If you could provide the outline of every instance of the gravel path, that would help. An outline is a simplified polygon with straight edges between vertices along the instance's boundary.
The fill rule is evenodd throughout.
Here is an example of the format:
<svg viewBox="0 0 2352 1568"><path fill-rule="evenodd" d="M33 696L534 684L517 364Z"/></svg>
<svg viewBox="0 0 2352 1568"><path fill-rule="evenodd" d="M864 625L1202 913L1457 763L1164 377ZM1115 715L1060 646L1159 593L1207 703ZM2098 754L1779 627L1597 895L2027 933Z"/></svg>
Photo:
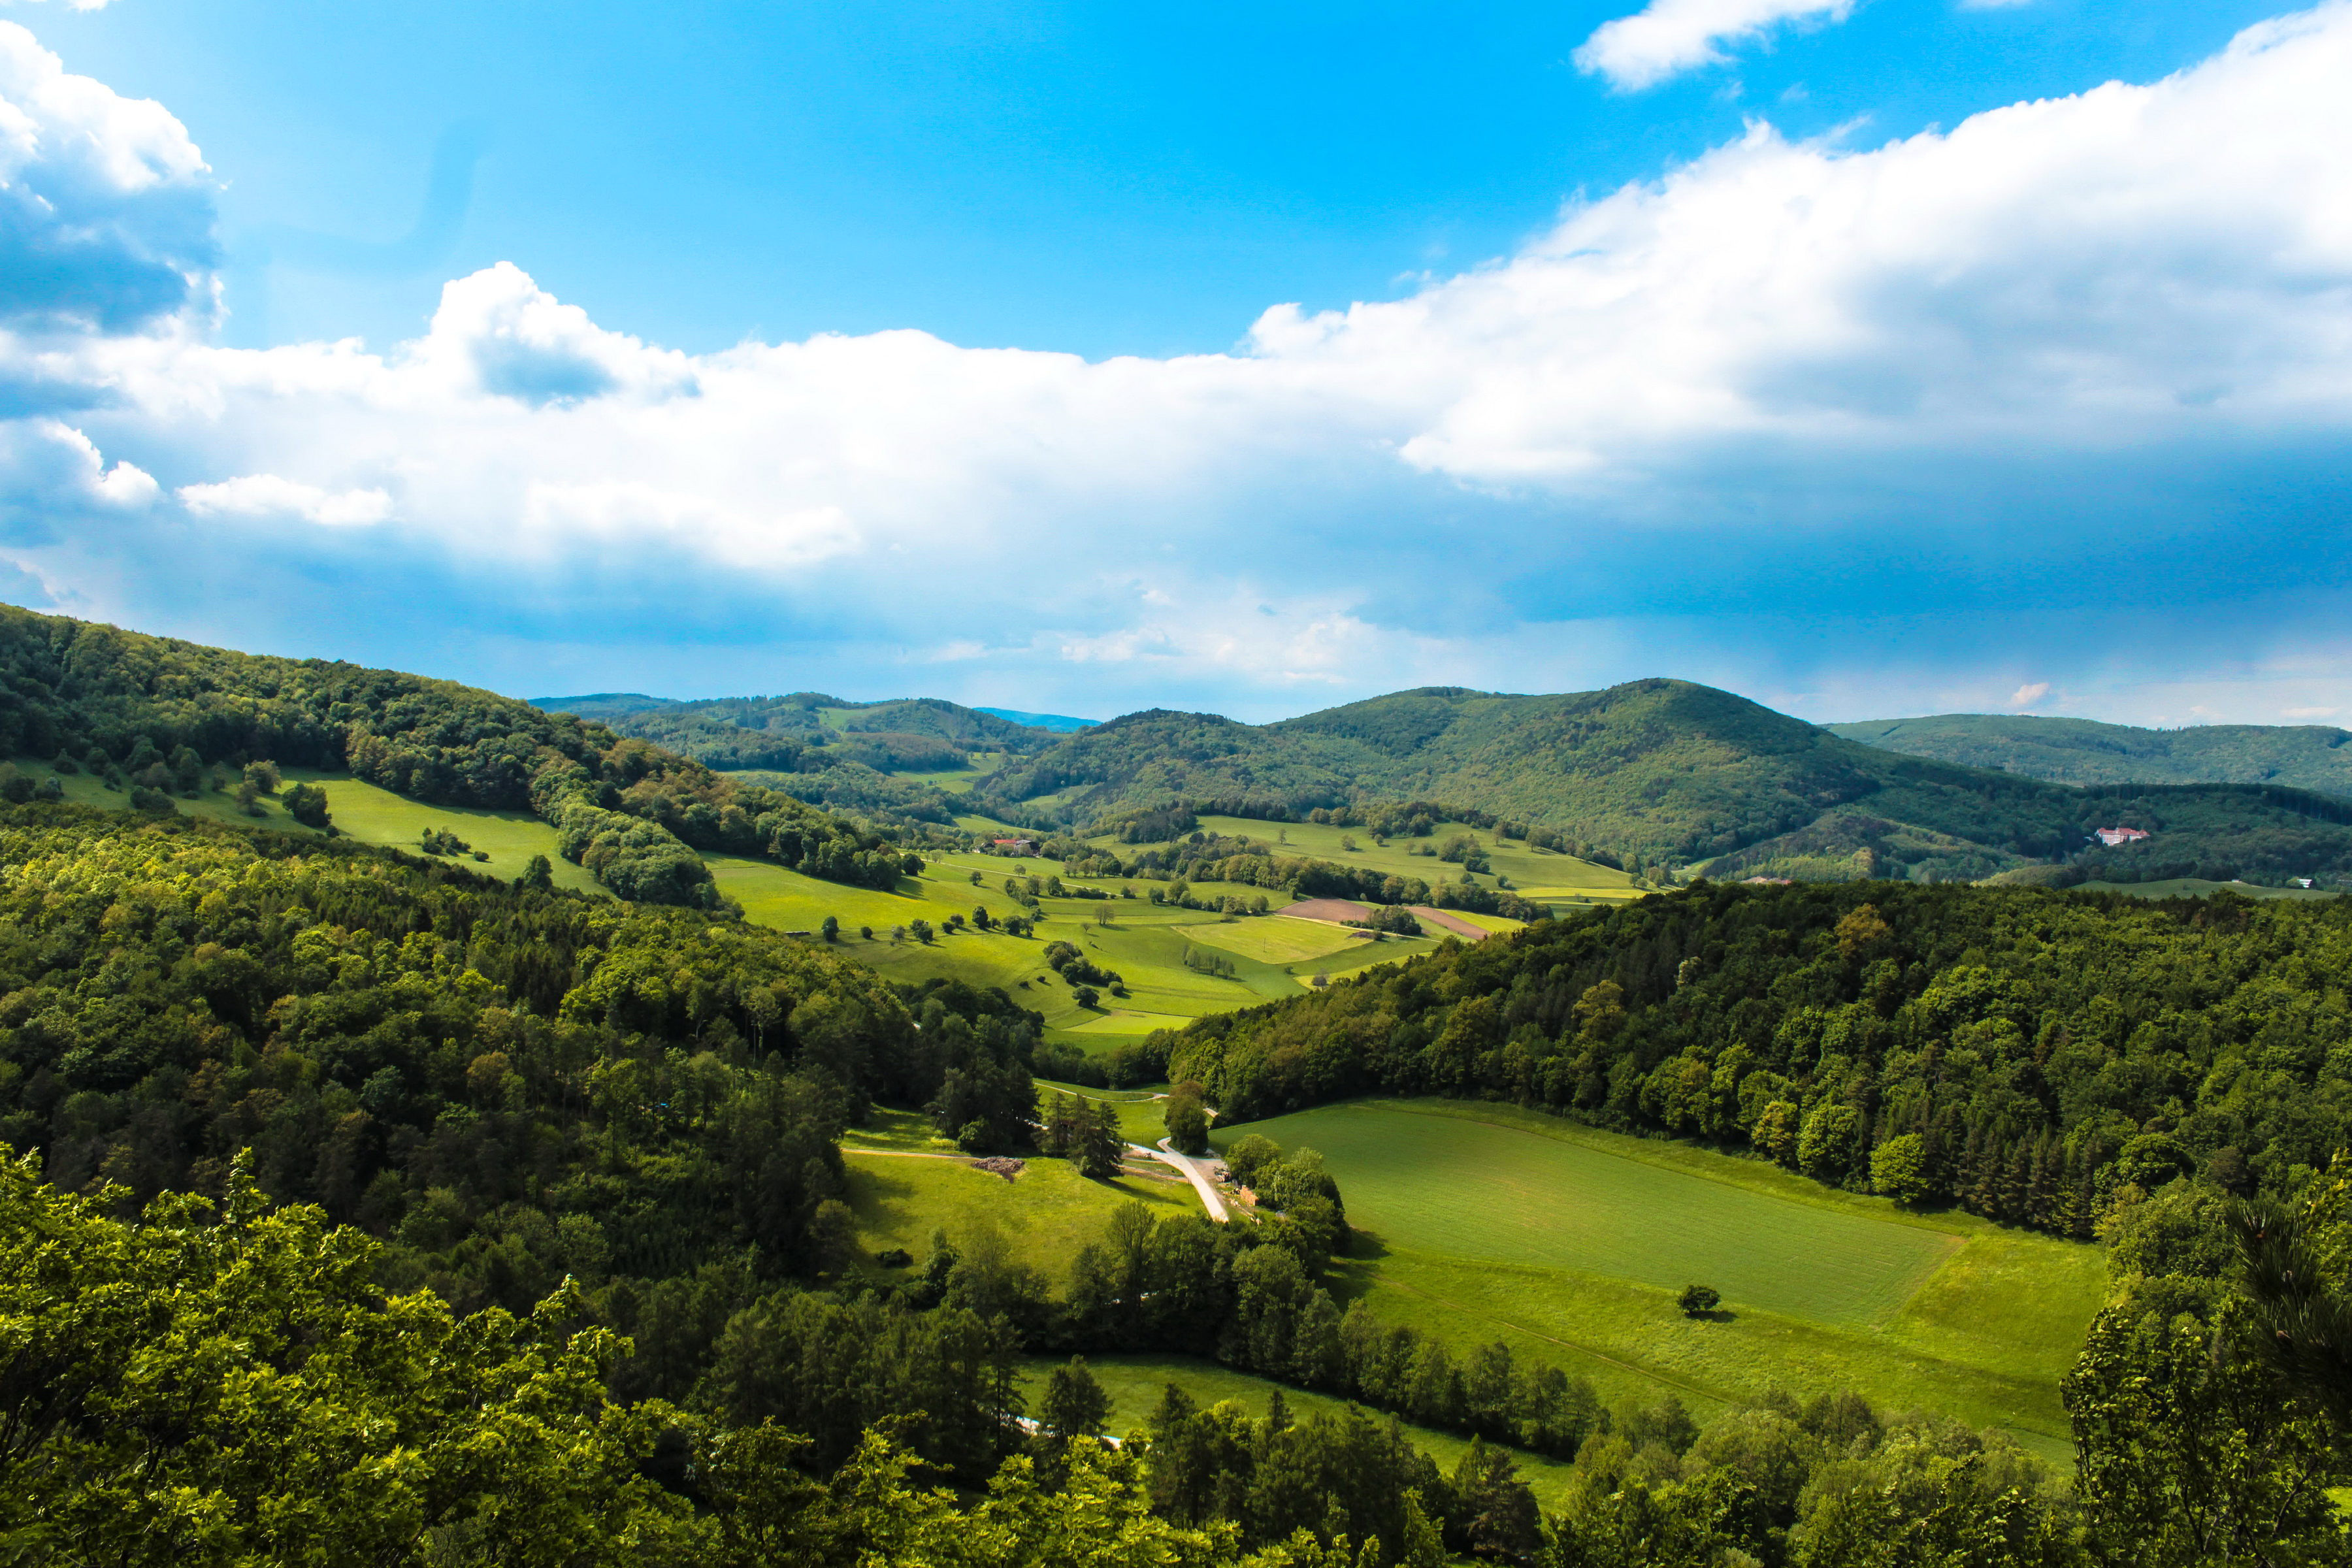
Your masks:
<svg viewBox="0 0 2352 1568"><path fill-rule="evenodd" d="M1215 1222L1223 1223L1229 1218L1226 1208L1207 1172L1209 1161L1194 1159L1174 1151L1171 1140L1162 1139L1157 1150L1130 1144L1137 1152L1158 1159L1174 1167L1186 1175L1201 1197L1209 1215Z"/></svg>

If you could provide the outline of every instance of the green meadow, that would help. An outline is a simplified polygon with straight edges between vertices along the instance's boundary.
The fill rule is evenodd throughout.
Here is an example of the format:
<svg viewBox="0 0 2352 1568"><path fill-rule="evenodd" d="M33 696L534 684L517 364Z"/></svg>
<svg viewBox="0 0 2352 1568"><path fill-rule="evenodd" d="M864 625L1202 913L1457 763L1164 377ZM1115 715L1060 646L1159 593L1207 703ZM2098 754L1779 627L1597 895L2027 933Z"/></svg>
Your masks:
<svg viewBox="0 0 2352 1568"><path fill-rule="evenodd" d="M981 907L997 919L1020 910L1004 890L1004 879L1060 874L1056 861L957 852L930 858L920 877L902 879L891 893L850 888L806 877L771 863L722 855L705 855L720 891L742 904L749 919L789 931L815 931L828 913L844 928L839 952L898 981L951 978L1004 988L1018 1003L1045 1016L1050 1037L1097 1050L1198 1017L1295 994L1317 973L1335 974L1429 950L1428 939L1390 938L1375 942L1348 936L1340 927L1270 916L1226 920L1213 912L1150 903L1147 883L1130 883L1136 897L1122 898L1118 879L1065 878L1066 886L1099 888L1108 899L1040 897L1045 923L1025 939L971 928L939 935L950 914L971 921ZM1055 940L1069 941L1098 965L1121 975L1131 994L1122 999L1103 992L1095 1009L1081 1008L1068 985L1044 963L1043 948ZM1232 977L1207 974L1185 963L1188 950L1230 962ZM919 918L931 924L932 942L891 935Z"/></svg>
<svg viewBox="0 0 2352 1568"><path fill-rule="evenodd" d="M1188 1183L1164 1165L1139 1163L1113 1181L1085 1178L1069 1161L1031 1158L1013 1180L975 1167L961 1156L861 1147L854 1137L845 1141L845 1198L856 1217L864 1272L884 1273L872 1260L874 1253L897 1248L909 1252L919 1268L934 1230L943 1230L958 1247L971 1247L988 1236L1000 1239L1011 1258L1035 1269L1057 1295L1066 1287L1070 1260L1081 1247L1099 1238L1112 1212L1127 1201L1143 1201L1160 1216L1199 1211L1199 1200Z"/></svg>
<svg viewBox="0 0 2352 1568"><path fill-rule="evenodd" d="M311 783L326 790L331 821L340 833L365 844L396 847L421 853L421 837L429 829L455 834L486 858L468 854L450 858L451 862L508 879L520 875L534 854L549 857L556 886L593 892L598 886L584 869L557 855L555 828L527 813L433 805L409 799L338 773L290 768L282 771L285 783ZM314 831L292 821L276 796L257 798L258 816L241 812L229 792L206 790L194 799L174 799L174 807L184 815L205 816L241 826L299 834ZM109 791L99 780L85 773L59 776L67 800L104 809L121 809L128 805L128 792ZM18 761L20 770L38 779L53 771L46 764Z"/></svg>
<svg viewBox="0 0 2352 1568"><path fill-rule="evenodd" d="M2200 897L2223 890L2249 898L2272 899L2325 900L2342 896L2334 890L2296 887L2277 888L2236 881L2216 881L2190 877L2153 881L2128 883L2094 881L2078 884L2080 890L2118 893L2136 898L2153 899Z"/></svg>
<svg viewBox="0 0 2352 1568"><path fill-rule="evenodd" d="M1059 863L966 853L942 856L887 893L821 880L768 862L719 854L704 855L720 891L743 905L748 919L780 929L814 932L829 914L844 928L839 952L904 982L948 976L1003 989L1045 1017L1050 1037L1097 1050L1201 1016L1295 994L1318 973L1334 974L1428 950L1428 940L1392 938L1369 943L1322 923L1259 916L1228 922L1213 912L1150 905L1140 883L1133 899L1118 899L1118 881L1067 879L1113 894L1109 900L1042 898L1045 923L1027 939L971 931L892 942L892 930L924 919L938 934L950 914L970 919L983 905L998 917L1017 909L1003 889L1004 877L1059 874ZM453 833L480 853L452 860L500 879L519 876L533 854L549 857L557 886L593 893L598 887L583 868L559 857L553 826L525 813L433 805L403 797L341 773L288 768L285 780L322 786L335 828L359 842L417 850L427 829ZM1056 939L1073 942L1097 963L1124 976L1131 994L1085 1010L1043 960L1042 948ZM174 800L178 811L245 826L303 834L275 797L260 797L258 816L240 813L229 793L208 790L195 800ZM87 773L59 775L67 800L119 810L129 799ZM1233 977L1212 976L1186 965L1188 949L1230 960ZM23 760L17 765L37 782L52 774L47 764ZM973 817L964 825L981 833L1001 826Z"/></svg>
<svg viewBox="0 0 2352 1568"><path fill-rule="evenodd" d="M1087 1366L1112 1402L1107 1432L1118 1436L1144 1426L1170 1384L1177 1385L1202 1408L1228 1400L1239 1404L1254 1416L1264 1416L1277 1388L1295 1418L1340 1412L1346 1403L1330 1396L1297 1389L1192 1357L1127 1353L1087 1355ZM1542 1508L1553 1512L1564 1506L1573 1473L1569 1464L1516 1448L1509 1448L1522 1479L1528 1482ZM1399 1422L1407 1438L1450 1474L1470 1447L1471 1439L1441 1430ZM1045 1377L1067 1358L1031 1357L1024 1362L1019 1378L1032 1410L1042 1397ZM1384 1425L1390 1416L1376 1411L1368 1413Z"/></svg>
<svg viewBox="0 0 2352 1568"><path fill-rule="evenodd" d="M1086 1100L1110 1103L1116 1109L1122 1135L1131 1142L1151 1147L1168 1135L1164 1121L1166 1102L1150 1091L1120 1091L1097 1089L1041 1079L1036 1081L1041 1093L1049 1090L1075 1094Z"/></svg>
<svg viewBox="0 0 2352 1568"><path fill-rule="evenodd" d="M1612 902L1640 897L1643 891L1626 874L1564 855L1536 849L1487 830L1456 823L1440 824L1427 839L1393 838L1385 846L1375 845L1367 830L1308 823L1274 823L1231 816L1202 816L1201 830L1267 841L1277 853L1301 854L1394 875L1416 877L1433 885L1442 879L1460 879L1460 867L1432 856L1410 853L1412 848L1438 848L1457 833L1474 837L1484 849L1495 873L1507 879L1513 889L1532 900L1558 903ZM1088 842L1131 853L1107 836ZM1342 847L1343 837L1355 843L1353 850ZM1493 875L1477 879L1491 885Z"/></svg>
<svg viewBox="0 0 2352 1568"><path fill-rule="evenodd" d="M1218 1145L1249 1131L1321 1151L1340 1184L1359 1241L1334 1270L1340 1293L1464 1347L1496 1337L1593 1380L1607 1397L1651 1399L1671 1388L1701 1414L1752 1400L1777 1386L1801 1395L1850 1387L1891 1408L1925 1407L2009 1431L2046 1456L2064 1458L2069 1433L2056 1388L2105 1289L2103 1251L1957 1215L1906 1215L1885 1200L1832 1192L1780 1169L1681 1144L1608 1134L1505 1106L1439 1101L1363 1101L1217 1131ZM1721 1289L1725 1310L1707 1320L1683 1317L1674 1298L1689 1282Z"/></svg>

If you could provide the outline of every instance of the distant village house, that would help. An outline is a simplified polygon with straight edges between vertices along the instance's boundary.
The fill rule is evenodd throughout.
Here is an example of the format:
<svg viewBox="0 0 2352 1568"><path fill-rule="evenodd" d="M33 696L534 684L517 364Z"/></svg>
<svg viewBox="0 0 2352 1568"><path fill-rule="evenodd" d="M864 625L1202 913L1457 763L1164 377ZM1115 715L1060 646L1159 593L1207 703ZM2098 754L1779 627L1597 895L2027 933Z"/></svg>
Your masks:
<svg viewBox="0 0 2352 1568"><path fill-rule="evenodd" d="M2150 835L2147 831L2126 826L2096 828L2094 835L2104 846L2113 847L2148 838Z"/></svg>
<svg viewBox="0 0 2352 1568"><path fill-rule="evenodd" d="M991 847L992 852L1003 855L1027 856L1034 852L1034 841L1028 838L1000 838L992 840Z"/></svg>

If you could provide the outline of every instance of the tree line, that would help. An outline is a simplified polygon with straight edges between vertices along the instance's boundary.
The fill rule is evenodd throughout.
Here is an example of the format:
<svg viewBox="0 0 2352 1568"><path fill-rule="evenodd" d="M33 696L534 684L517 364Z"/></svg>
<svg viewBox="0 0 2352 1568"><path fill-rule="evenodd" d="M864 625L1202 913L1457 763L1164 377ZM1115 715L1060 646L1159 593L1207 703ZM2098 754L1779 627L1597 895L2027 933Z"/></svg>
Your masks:
<svg viewBox="0 0 2352 1568"><path fill-rule="evenodd" d="M58 759L59 768L163 770L177 785L183 773L257 762L349 772L365 782L426 803L530 811L558 826L563 852L623 898L715 909L719 900L709 871L692 850L717 850L767 858L824 879L888 889L919 861L908 847L962 840L916 822L878 829L815 808L784 791L744 783L608 728L459 685L342 663L249 656L0 605L0 752Z"/></svg>
<svg viewBox="0 0 2352 1568"><path fill-rule="evenodd" d="M1315 994L1193 1023L1164 1037L1172 1076L1201 1081L1229 1122L1371 1092L1499 1099L1624 1131L1690 1137L1772 1159L1822 1181L2084 1237L2126 1188L2145 1191L2185 1171L2211 1171L2240 1191L2294 1195L2352 1135L2352 1016L2338 977L2352 968L2352 910L2338 902L2262 902L2227 895L2160 902L2025 889L1877 883L1774 887L1706 884L1349 976Z"/></svg>

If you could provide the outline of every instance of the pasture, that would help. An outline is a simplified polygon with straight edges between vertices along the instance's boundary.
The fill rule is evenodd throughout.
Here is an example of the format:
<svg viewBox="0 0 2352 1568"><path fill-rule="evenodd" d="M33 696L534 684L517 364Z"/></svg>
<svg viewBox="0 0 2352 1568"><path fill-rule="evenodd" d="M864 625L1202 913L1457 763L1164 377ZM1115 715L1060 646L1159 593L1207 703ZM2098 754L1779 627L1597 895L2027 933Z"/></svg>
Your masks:
<svg viewBox="0 0 2352 1568"><path fill-rule="evenodd" d="M1292 994L1313 973L1339 973L1427 950L1427 941L1345 942L1314 955L1286 960L1250 952L1251 933L1276 917L1252 917L1228 922L1209 911L1150 904L1138 883L1135 898L1121 898L1116 879L1066 879L1066 886L1099 888L1108 899L1039 896L1044 924L1024 939L967 927L928 942L891 940L891 930L923 918L940 933L950 914L971 920L982 906L996 919L1019 910L1003 883L1059 872L1054 861L955 852L929 858L924 871L887 893L822 881L768 862L717 854L704 856L721 891L743 905L748 919L789 931L815 931L829 913L844 927L836 952L901 982L948 976L1004 988L1018 1003L1045 1016L1050 1037L1090 1049L1107 1049L1155 1029ZM1103 992L1096 1010L1078 1007L1071 987L1044 963L1043 948L1055 940L1070 941L1092 962L1122 976L1131 994L1123 999ZM1187 950L1196 948L1231 961L1233 976L1212 975L1186 963ZM1291 933L1265 946L1267 952L1323 944L1322 927L1308 942Z"/></svg>
<svg viewBox="0 0 2352 1568"><path fill-rule="evenodd" d="M996 1237L1012 1259L1034 1268L1057 1295L1066 1286L1070 1261L1079 1248L1098 1239L1111 1213L1128 1200L1143 1201L1157 1217L1199 1212L1199 1201L1189 1184L1163 1165L1139 1166L1112 1181L1089 1180L1066 1160L1028 1159L1021 1174L1013 1180L972 1167L964 1158L856 1146L845 1142L845 1200L856 1216L862 1272L874 1277L885 1272L872 1261L875 1253L894 1248L908 1250L920 1268L933 1230L944 1230L956 1246L966 1248L983 1237Z"/></svg>
<svg viewBox="0 0 2352 1568"><path fill-rule="evenodd" d="M326 790L331 821L340 833L363 844L389 847L421 854L421 837L429 829L452 833L489 858L479 861L470 854L446 857L450 863L509 880L520 874L532 855L544 854L550 859L556 886L584 891L599 890L588 872L557 855L555 828L527 813L433 805L409 799L341 773L291 768L282 770L285 784L311 783ZM314 832L289 818L278 796L257 797L258 816L241 812L230 793L206 790L195 799L173 798L181 814L207 817L236 826L303 835ZM128 794L110 791L87 773L58 776L68 802L118 811L128 806ZM36 780L52 775L49 765L19 760L18 768Z"/></svg>
<svg viewBox="0 0 2352 1568"><path fill-rule="evenodd" d="M1271 1396L1277 1389L1296 1419L1342 1411L1346 1403L1328 1395L1300 1390L1211 1362L1189 1357L1132 1353L1087 1355L1087 1367L1112 1402L1107 1432L1120 1436L1143 1426L1171 1384L1181 1388L1201 1408L1232 1400L1255 1417L1265 1415ZM1554 1512L1565 1504L1572 1473L1570 1465L1517 1448L1507 1448L1544 1509ZM1402 1422L1403 1434L1450 1475L1470 1446L1468 1437ZM1048 1374L1068 1358L1034 1357L1024 1359L1019 1375L1023 1391L1034 1410ZM1368 1412L1382 1425L1390 1418L1384 1412Z"/></svg>
<svg viewBox="0 0 2352 1568"><path fill-rule="evenodd" d="M2324 900L2342 896L2334 890L2296 887L2276 888L2235 881L2223 882L2194 878L2182 878L2154 881L2129 883L2093 881L2077 885L2080 891L2120 893L2130 897L2152 900L2184 897L2200 897L2223 890L2249 898L2263 899Z"/></svg>
<svg viewBox="0 0 2352 1568"><path fill-rule="evenodd" d="M1265 841L1276 855L1305 855L1394 875L1416 877L1433 885L1442 879L1460 880L1461 867L1412 850L1439 848L1458 833L1476 839L1490 861L1493 874L1479 875L1477 881L1492 886L1497 874L1529 900L1557 903L1615 902L1643 896L1626 874L1570 857L1530 848L1524 842L1504 839L1491 831L1456 823L1440 824L1426 839L1392 838L1387 846L1375 845L1367 830L1307 823L1275 823L1230 816L1202 816L1202 830ZM1090 842L1132 853L1107 837ZM1342 839L1353 840L1356 848L1344 848Z"/></svg>
<svg viewBox="0 0 2352 1568"><path fill-rule="evenodd" d="M1549 1356L1616 1397L1653 1398L1668 1387L1702 1410L1745 1403L1779 1385L1801 1395L1847 1386L1895 1409L1919 1405L2009 1430L2046 1455L2063 1457L2067 1429L2055 1389L2105 1288L2100 1249L2003 1228L1963 1215L1906 1215L1886 1201L1832 1192L1778 1168L1684 1145L1604 1133L1507 1107L1431 1101L1339 1105L1215 1131L1218 1146L1249 1131L1322 1151L1341 1186L1360 1242L1335 1271L1343 1293L1463 1346L1501 1335L1523 1352ZM1689 1321L1673 1306L1677 1289L1696 1281L1723 1290L1724 1313Z"/></svg>
<svg viewBox="0 0 2352 1568"><path fill-rule="evenodd" d="M1292 994L1317 973L1337 974L1428 950L1428 941L1391 938L1370 943L1307 922L1259 916L1227 922L1214 912L1150 904L1139 883L1134 898L1118 898L1117 880L1068 879L1069 887L1099 887L1110 900L1041 897L1042 927L1026 939L972 930L943 932L951 914L970 921L982 905L999 918L1017 909L1003 889L1004 879L1059 872L1055 862L963 853L941 856L888 892L816 879L771 862L708 852L702 856L720 892L741 905L748 920L777 929L814 932L829 914L843 927L836 952L902 982L948 976L1002 988L1045 1018L1049 1037L1095 1051L1204 1016ZM558 856L554 827L525 813L429 805L337 773L288 769L285 781L320 784L338 831L360 842L419 852L426 830L451 832L486 857L454 856L450 861L502 879L519 876L532 855L547 855L556 886L585 892L600 890L584 868ZM1058 938L1077 944L1092 962L1123 975L1131 994L1121 999L1104 993L1096 1009L1080 1008L1070 986L1043 963L1043 948ZM242 814L228 793L208 791L195 800L174 800L175 809L241 826L302 834L275 797L260 797L258 816ZM68 801L105 809L123 809L129 799L85 773L59 776ZM934 928L934 942L892 941L891 931L920 919ZM1188 951L1229 961L1231 976L1213 975L1185 963ZM26 760L17 765L37 782L52 774L47 764ZM999 826L976 816L962 823L976 833Z"/></svg>
<svg viewBox="0 0 2352 1568"><path fill-rule="evenodd" d="M1156 1145L1167 1133L1164 1122L1166 1102L1154 1097L1153 1092L1104 1090L1041 1079L1037 1081L1041 1100L1047 1090L1075 1094L1088 1100L1111 1103L1118 1114L1121 1133L1129 1142L1149 1147Z"/></svg>

